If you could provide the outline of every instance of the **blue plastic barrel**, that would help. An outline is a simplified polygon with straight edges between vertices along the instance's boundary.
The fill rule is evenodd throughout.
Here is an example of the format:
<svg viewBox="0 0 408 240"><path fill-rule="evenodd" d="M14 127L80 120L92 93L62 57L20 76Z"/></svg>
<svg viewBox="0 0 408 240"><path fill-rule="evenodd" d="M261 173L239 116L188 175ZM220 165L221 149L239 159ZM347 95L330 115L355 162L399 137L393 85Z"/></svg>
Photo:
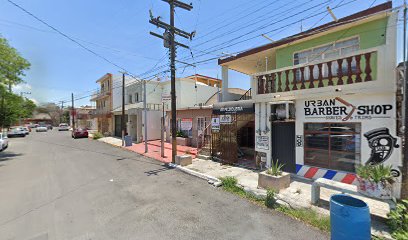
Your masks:
<svg viewBox="0 0 408 240"><path fill-rule="evenodd" d="M128 147L128 146L132 146L132 137L130 135L126 135L124 138L125 142L125 146Z"/></svg>
<svg viewBox="0 0 408 240"><path fill-rule="evenodd" d="M331 195L330 202L330 210L331 232L331 240L343 240L350 239L357 240L371 240L371 222L369 208L367 204L363 201L353 197L347 195L341 194Z"/></svg>

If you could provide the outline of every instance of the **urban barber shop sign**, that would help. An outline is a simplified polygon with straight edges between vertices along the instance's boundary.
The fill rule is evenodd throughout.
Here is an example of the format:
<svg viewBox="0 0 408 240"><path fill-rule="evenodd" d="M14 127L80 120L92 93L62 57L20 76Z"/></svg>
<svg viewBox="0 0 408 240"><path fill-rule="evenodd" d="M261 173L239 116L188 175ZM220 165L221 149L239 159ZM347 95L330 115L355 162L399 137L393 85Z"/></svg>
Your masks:
<svg viewBox="0 0 408 240"><path fill-rule="evenodd" d="M385 103L383 104L360 104L352 103L343 99L339 97L335 97L337 98L318 100L306 100L304 103L304 110L305 118L310 119L341 120L339 121L358 120L369 120L377 118L390 118L392 113L393 105Z"/></svg>

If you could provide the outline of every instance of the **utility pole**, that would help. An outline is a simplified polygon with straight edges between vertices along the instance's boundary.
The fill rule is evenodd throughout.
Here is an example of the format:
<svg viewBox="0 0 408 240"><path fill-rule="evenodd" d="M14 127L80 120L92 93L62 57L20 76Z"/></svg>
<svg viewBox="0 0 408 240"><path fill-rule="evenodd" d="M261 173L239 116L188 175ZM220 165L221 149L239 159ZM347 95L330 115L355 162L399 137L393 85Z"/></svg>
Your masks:
<svg viewBox="0 0 408 240"><path fill-rule="evenodd" d="M61 101L61 105L60 118L60 125L62 122L64 112L63 107L64 109L64 101Z"/></svg>
<svg viewBox="0 0 408 240"><path fill-rule="evenodd" d="M122 138L122 146L125 146L125 141L124 143L126 127L125 126L125 72L122 72L122 111L121 120Z"/></svg>
<svg viewBox="0 0 408 240"><path fill-rule="evenodd" d="M174 26L174 18L175 6L189 11L193 8L191 4L190 5L176 0L161 0L170 4L170 24L165 23L160 21L160 17L154 18L152 12L150 12L150 18L149 22L157 27L165 29L163 36L154 32L150 32L151 35L155 36L164 40L164 47L169 48L170 50L170 57L171 79L171 123L172 145L172 163L175 163L175 159L177 154L177 143L176 139L177 127L176 123L177 119L176 108L176 90L175 86L176 72L175 64L176 58L176 45L181 47L188 48L188 46L175 41L175 35L178 35L182 37L191 39L195 36L195 32L189 33L179 29Z"/></svg>
<svg viewBox="0 0 408 240"><path fill-rule="evenodd" d="M404 109L404 127L403 125L404 133L403 155L402 164L402 174L401 199L408 199L408 128L408 120L407 116L408 110L408 85L407 62L406 58L407 50L406 42L407 24L407 8L406 1L404 1L404 19L403 46L404 76L404 83L403 87L404 91L404 105L403 103Z"/></svg>
<svg viewBox="0 0 408 240"><path fill-rule="evenodd" d="M75 115L74 100L74 95L72 92L71 96L72 104L72 112L71 110L72 114L71 112L72 116L72 127L74 131L75 127Z"/></svg>
<svg viewBox="0 0 408 240"><path fill-rule="evenodd" d="M149 152L148 151L147 136L147 100L146 85L146 81L147 80L143 79L143 97L144 115L144 135L145 149L145 153Z"/></svg>

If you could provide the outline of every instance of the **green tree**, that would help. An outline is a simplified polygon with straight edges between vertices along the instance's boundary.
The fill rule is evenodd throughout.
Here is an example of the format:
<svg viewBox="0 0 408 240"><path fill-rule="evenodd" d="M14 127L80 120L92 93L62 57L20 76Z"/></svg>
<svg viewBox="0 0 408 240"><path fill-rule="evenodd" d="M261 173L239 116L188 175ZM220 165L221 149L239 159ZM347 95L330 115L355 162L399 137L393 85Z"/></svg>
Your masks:
<svg viewBox="0 0 408 240"><path fill-rule="evenodd" d="M6 39L0 37L0 83L4 84L11 87L11 86L16 85L23 82L22 76L25 76L25 70L29 70L30 64L27 60L23 58L15 48L11 47Z"/></svg>

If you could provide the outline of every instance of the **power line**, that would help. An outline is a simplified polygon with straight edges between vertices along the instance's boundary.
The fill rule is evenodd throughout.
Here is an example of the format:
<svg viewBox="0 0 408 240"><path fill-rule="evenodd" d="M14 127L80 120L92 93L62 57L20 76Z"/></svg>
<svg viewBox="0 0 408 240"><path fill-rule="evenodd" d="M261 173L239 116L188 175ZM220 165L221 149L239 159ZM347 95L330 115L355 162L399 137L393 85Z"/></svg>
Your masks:
<svg viewBox="0 0 408 240"><path fill-rule="evenodd" d="M46 22L32 13L16 3L11 0L6 0L10 3L35 19L48 27L52 29L59 34L78 45L79 46L87 51L101 59L118 68L129 73L131 72L127 70L123 67L111 61L105 57L99 54L85 46L73 38L64 33Z"/></svg>

